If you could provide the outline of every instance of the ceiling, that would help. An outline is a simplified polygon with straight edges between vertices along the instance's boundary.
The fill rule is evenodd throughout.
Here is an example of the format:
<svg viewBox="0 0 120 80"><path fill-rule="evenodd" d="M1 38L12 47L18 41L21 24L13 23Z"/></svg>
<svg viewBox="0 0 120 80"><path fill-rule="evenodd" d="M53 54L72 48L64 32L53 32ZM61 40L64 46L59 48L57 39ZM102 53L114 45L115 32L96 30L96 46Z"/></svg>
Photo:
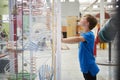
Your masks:
<svg viewBox="0 0 120 80"><path fill-rule="evenodd" d="M94 14L99 13L100 9L100 0L61 0L61 2L70 1L70 2L79 1L80 5L80 7L79 8L81 13L90 13ZM110 15L114 14L116 6L114 6L114 2L117 0L104 0L105 2L104 3L105 11L108 13L110 13ZM1 10L0 14L8 14L8 0L0 0L0 12ZM43 6L43 4L41 4L41 1L45 1L44 0L33 0L31 1L35 3L37 1L37 3L32 5L34 6L32 7L37 7L36 12L35 10L36 14L39 10L40 11L41 8L39 8ZM30 0L23 0L23 2L24 2L24 9L26 12L29 11L29 5L28 7L29 3L28 1ZM17 0L19 5L19 3L22 4L20 3L22 0ZM52 0L48 1L50 0L46 0L46 1L50 2Z"/></svg>

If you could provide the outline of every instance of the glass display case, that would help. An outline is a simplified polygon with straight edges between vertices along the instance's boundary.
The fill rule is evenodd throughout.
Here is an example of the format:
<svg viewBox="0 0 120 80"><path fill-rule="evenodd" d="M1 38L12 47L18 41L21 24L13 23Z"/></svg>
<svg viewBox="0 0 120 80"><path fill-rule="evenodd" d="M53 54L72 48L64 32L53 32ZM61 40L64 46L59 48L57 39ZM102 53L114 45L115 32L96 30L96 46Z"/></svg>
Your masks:
<svg viewBox="0 0 120 80"><path fill-rule="evenodd" d="M17 80L15 79L22 80L60 80L61 64L61 53L60 55L61 49L61 16L60 1L58 0L13 0L9 0L9 36L7 42L6 40L6 44L4 52L8 54L1 57L7 56L5 57L10 61L5 65L4 69L5 75L8 80Z"/></svg>

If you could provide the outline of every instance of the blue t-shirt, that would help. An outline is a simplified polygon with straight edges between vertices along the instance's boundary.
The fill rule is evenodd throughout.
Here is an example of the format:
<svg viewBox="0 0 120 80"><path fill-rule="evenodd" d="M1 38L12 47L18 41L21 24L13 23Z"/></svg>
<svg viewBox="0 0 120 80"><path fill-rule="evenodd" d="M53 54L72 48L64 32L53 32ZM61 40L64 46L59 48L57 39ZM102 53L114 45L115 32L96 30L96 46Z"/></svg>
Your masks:
<svg viewBox="0 0 120 80"><path fill-rule="evenodd" d="M80 42L79 53L79 59L81 70L83 73L88 73L88 70L90 72L92 76L95 76L99 71L99 69L95 61L95 58L93 53L95 52L93 52L94 46L94 35L92 31L91 31L84 33L80 36L83 36L85 40L84 42Z"/></svg>

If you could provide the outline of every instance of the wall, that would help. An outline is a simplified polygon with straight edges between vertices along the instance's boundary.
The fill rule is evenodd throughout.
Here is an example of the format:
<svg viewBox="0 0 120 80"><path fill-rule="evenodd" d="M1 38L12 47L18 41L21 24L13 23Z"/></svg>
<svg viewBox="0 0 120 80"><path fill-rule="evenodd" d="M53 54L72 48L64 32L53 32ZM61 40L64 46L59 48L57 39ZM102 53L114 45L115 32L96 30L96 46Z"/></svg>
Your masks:
<svg viewBox="0 0 120 80"><path fill-rule="evenodd" d="M61 10L62 24L62 28L65 28L66 26L67 37L70 37L76 35L76 25L77 27L76 22L79 16L79 2L76 0L73 2L69 2L69 0L64 1L66 2L61 2Z"/></svg>
<svg viewBox="0 0 120 80"><path fill-rule="evenodd" d="M61 12L62 16L61 14L62 17L71 16L79 16L79 2L77 1L73 2L65 1L66 2L61 2Z"/></svg>

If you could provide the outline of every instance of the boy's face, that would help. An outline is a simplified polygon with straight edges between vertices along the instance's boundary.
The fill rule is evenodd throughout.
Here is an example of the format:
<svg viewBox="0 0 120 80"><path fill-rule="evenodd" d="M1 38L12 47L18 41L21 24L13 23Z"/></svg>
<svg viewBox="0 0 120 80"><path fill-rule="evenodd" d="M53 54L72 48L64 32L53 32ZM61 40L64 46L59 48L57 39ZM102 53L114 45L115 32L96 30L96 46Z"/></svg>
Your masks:
<svg viewBox="0 0 120 80"><path fill-rule="evenodd" d="M89 23L86 18L87 17L82 17L80 21L80 25L86 30L89 29Z"/></svg>

